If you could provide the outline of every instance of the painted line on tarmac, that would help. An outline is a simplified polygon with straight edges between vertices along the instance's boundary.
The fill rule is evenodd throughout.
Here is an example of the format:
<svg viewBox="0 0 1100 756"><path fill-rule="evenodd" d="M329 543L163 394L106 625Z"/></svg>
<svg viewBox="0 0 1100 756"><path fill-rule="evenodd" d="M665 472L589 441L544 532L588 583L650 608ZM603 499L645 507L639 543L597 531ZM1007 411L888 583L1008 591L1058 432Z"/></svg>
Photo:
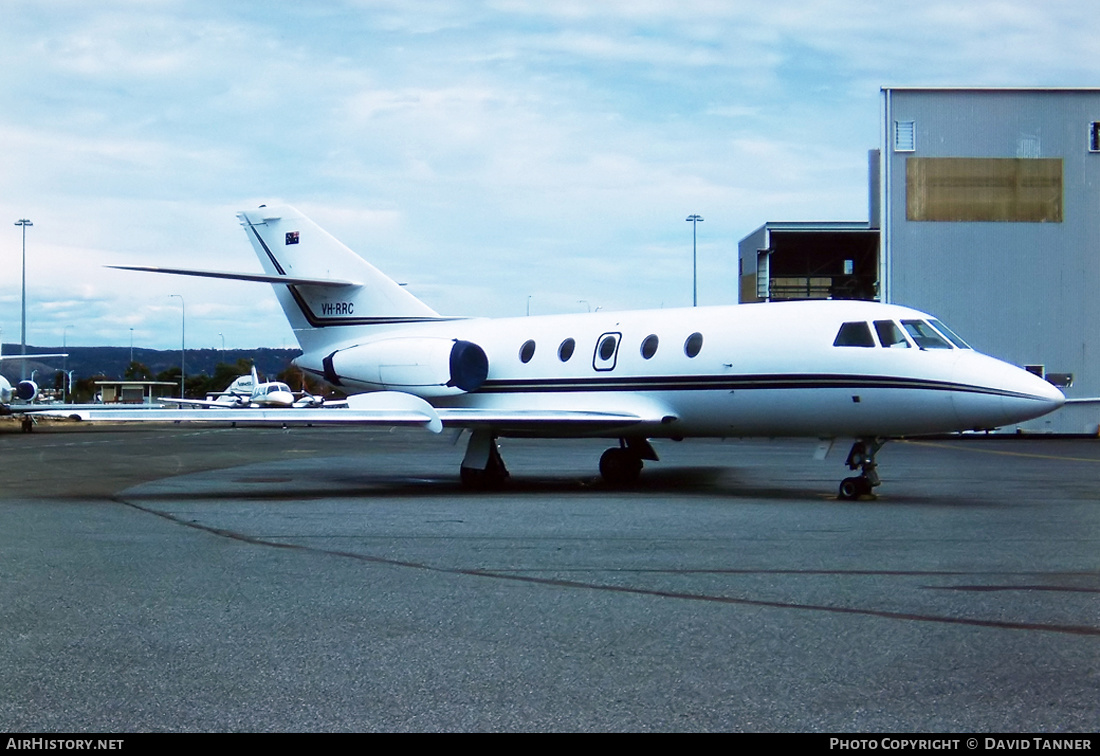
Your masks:
<svg viewBox="0 0 1100 756"><path fill-rule="evenodd" d="M870 617L883 619L1053 633L1070 635L1100 637L1100 626L1053 624L943 616L861 608L800 603L662 590L647 588L522 575L493 570L439 567L424 563L269 540L195 522L161 511L150 509L116 496L112 497L116 502L187 527L239 542L285 550L347 558L366 563L444 574L475 577L538 585L732 605L807 611Z"/></svg>
<svg viewBox="0 0 1100 756"><path fill-rule="evenodd" d="M1100 464L1100 458L1086 458L1007 451L1000 450L976 448L967 444L959 444L948 442L926 442L911 440L901 440L901 443L918 446L940 449L963 450L976 453L1003 456L1020 457L1034 459L1079 462Z"/></svg>

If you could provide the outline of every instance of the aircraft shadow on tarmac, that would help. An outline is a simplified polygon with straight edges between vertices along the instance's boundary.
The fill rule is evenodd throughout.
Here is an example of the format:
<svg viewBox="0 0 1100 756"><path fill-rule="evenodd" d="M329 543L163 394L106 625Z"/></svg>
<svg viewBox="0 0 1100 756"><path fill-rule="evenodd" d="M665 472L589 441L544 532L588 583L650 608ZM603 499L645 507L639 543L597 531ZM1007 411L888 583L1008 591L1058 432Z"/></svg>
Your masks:
<svg viewBox="0 0 1100 756"><path fill-rule="evenodd" d="M887 497L865 497L861 500L839 502L831 486L792 480L789 485L764 483L732 467L669 467L647 471L637 485L615 487L595 475L547 474L515 475L498 487L477 490L464 487L457 476L341 470L311 471L297 470L293 474L255 471L239 468L200 474L193 486L175 486L170 490L146 484L119 494L117 498L168 501L205 500L301 501L340 498L481 498L551 496L611 497L628 496L662 500L662 504L671 504L678 497L714 497L742 501L769 502L805 502L819 504L959 505L968 503L955 498L945 501L935 497L892 494Z"/></svg>

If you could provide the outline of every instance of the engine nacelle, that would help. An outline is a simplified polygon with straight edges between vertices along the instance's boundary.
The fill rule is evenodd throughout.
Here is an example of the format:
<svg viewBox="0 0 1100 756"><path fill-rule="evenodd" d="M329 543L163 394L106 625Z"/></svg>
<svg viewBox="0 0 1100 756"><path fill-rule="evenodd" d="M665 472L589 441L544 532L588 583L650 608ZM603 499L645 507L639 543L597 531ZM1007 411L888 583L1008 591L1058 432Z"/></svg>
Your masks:
<svg viewBox="0 0 1100 756"><path fill-rule="evenodd" d="M434 337L395 337L335 351L323 360L325 378L334 385L358 387L368 389L402 391L423 397L454 395L477 390L488 376L488 359L483 349L472 342Z"/></svg>
<svg viewBox="0 0 1100 756"><path fill-rule="evenodd" d="M32 401L38 396L38 387L35 382L28 380L22 380L15 388L15 394L18 399L28 402Z"/></svg>

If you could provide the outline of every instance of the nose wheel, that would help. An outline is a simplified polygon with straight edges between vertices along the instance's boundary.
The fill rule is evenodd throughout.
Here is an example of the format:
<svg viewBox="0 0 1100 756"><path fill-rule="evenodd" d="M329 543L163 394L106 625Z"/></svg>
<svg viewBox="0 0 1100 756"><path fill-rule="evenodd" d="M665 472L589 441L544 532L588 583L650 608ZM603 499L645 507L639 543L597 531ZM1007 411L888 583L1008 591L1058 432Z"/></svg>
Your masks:
<svg viewBox="0 0 1100 756"><path fill-rule="evenodd" d="M838 498L844 500L854 500L866 495L873 495L873 489L881 484L877 471L876 454L886 442L875 439L862 439L854 443L847 458L846 464L850 470L861 470L858 476L844 478L839 485Z"/></svg>

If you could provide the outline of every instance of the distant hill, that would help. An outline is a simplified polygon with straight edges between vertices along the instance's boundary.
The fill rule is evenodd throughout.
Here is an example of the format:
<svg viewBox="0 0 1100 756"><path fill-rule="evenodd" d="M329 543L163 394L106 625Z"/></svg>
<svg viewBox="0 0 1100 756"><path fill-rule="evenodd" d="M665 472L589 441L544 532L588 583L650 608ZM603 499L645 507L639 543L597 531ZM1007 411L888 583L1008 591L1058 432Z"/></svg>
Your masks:
<svg viewBox="0 0 1100 756"><path fill-rule="evenodd" d="M42 377L47 373L51 379L54 373L61 370L64 363L77 379L100 375L113 379L121 379L130 363L131 347L90 347L68 346L63 350L58 346L43 347L27 345L27 353L68 353L68 359L29 360L26 371L38 370L38 383L44 384ZM256 348L252 349L199 349L186 351L185 360L186 375L190 376L200 374L213 375L218 363L233 364L242 359L254 363L261 375L273 377L290 365L292 359L302 353L297 349ZM180 366L180 350L155 350L135 347L132 352L134 361L147 365L153 375ZM18 378L21 370L19 361L4 361L0 366L0 372L9 379ZM3 343L3 355L20 354L20 344Z"/></svg>

